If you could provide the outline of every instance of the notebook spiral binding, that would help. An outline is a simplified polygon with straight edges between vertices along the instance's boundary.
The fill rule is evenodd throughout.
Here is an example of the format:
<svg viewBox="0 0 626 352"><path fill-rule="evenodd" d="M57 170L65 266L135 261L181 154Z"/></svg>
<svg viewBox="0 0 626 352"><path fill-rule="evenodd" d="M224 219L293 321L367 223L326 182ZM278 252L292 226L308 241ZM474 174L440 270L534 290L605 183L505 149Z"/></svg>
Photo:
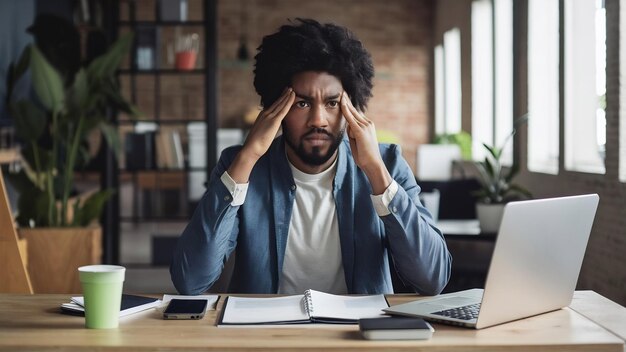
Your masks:
<svg viewBox="0 0 626 352"><path fill-rule="evenodd" d="M303 302L305 310L309 315L310 317L313 313L314 309L310 290L306 290L304 293Z"/></svg>

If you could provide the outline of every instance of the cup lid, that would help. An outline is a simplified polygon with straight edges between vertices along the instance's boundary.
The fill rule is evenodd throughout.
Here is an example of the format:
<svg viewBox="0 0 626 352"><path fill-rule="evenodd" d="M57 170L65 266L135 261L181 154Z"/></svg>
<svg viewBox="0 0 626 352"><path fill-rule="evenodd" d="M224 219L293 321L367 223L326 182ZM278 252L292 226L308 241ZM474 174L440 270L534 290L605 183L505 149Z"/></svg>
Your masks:
<svg viewBox="0 0 626 352"><path fill-rule="evenodd" d="M125 269L123 266L109 265L90 265L88 266L83 266L78 268L79 280L83 283L106 283L123 282L125 277Z"/></svg>
<svg viewBox="0 0 626 352"><path fill-rule="evenodd" d="M78 268L79 272L116 272L125 271L125 267L116 265L90 265L86 266L82 266Z"/></svg>

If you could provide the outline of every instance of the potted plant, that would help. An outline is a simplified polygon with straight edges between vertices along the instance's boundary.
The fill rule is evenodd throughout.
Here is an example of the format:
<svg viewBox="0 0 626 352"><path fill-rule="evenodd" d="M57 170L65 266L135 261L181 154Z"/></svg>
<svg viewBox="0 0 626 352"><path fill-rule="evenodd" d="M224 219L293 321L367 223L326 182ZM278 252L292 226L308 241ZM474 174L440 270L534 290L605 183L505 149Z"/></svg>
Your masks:
<svg viewBox="0 0 626 352"><path fill-rule="evenodd" d="M25 48L18 62L9 66L7 82L7 106L14 123L15 133L21 142L22 168L19 173L10 175L9 179L18 191L17 218L20 236L28 240L29 269L34 290L38 292L79 292L80 288L75 267L101 260L101 226L93 224L99 217L104 204L115 191L110 189L98 190L86 195L74 197L74 175L76 170L85 165L89 159L87 139L90 133L98 129L112 148L119 151L119 138L116 130L108 120L108 110L115 108L136 116L136 109L121 97L116 78L116 70L129 49L132 39L130 34L119 39L102 55L95 58L87 65L79 67L74 72L53 66L50 62L62 63L66 60L49 60L50 52L46 53L37 45L30 45ZM34 94L24 97L18 97L13 90L29 70Z"/></svg>
<svg viewBox="0 0 626 352"><path fill-rule="evenodd" d="M519 173L519 166L515 163L508 169L504 168L501 162L502 152L517 131L515 127L507 137L500 147L492 146L482 143L488 154L483 161L473 163L478 172L478 178L481 185L481 189L475 193L478 198L476 206L476 210L480 225L481 231L487 233L495 233L498 231L502 217L505 204L510 201L533 197L531 193L523 187L513 182L514 177ZM516 122L516 126L526 121L526 117L522 117Z"/></svg>

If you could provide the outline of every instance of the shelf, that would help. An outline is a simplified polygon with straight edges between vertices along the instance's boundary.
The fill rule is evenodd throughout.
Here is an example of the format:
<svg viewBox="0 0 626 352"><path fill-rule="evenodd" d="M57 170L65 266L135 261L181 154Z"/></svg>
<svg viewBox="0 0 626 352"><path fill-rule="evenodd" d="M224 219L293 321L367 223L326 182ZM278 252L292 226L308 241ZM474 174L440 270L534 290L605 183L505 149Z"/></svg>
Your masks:
<svg viewBox="0 0 626 352"><path fill-rule="evenodd" d="M0 164L7 163L9 163L20 160L20 156L19 151L17 148L12 148L10 149L0 149Z"/></svg>
<svg viewBox="0 0 626 352"><path fill-rule="evenodd" d="M131 119L127 114L120 112L115 121L116 128L124 142L125 154L120 158L112 176L119 189L119 201L113 210L116 216L110 222L120 234L116 238L133 236L133 231L125 228L127 224L141 224L145 222L172 223L187 223L195 207L197 197L203 194L208 173L217 163L217 81L218 77L217 56L217 2L206 0L187 0L189 21L180 21L173 13L167 12L170 17L158 16L162 13L161 0L145 1L128 0L120 2L113 1L112 11L117 17L111 22L120 33L136 32L130 53L116 73L120 81L120 92L143 113L143 117ZM196 64L191 70L180 70L172 63L166 60L169 47L176 44L176 37L197 32L201 39ZM154 144L150 144L149 136L126 138L129 134L136 132L134 126L141 123L155 125ZM155 162L139 163L140 159L151 161L153 157ZM149 53L138 48L152 48ZM205 125L196 129L192 123ZM136 65L139 61L147 65ZM173 168L157 168L167 166Z"/></svg>
<svg viewBox="0 0 626 352"><path fill-rule="evenodd" d="M156 26L154 27L161 26L203 26L206 24L202 21L164 21L157 20L153 21L119 21L119 25L124 26L128 26L132 27L137 26Z"/></svg>
<svg viewBox="0 0 626 352"><path fill-rule="evenodd" d="M207 123L205 122L207 121L198 119L194 120L173 119L165 120L160 120L162 119L157 120L151 119L153 120L118 120L118 123L122 125L131 125L139 123L144 123L167 124L187 124L196 122L200 122Z"/></svg>
<svg viewBox="0 0 626 352"><path fill-rule="evenodd" d="M184 216L179 216L143 216L135 217L121 216L120 219L123 222L138 222L142 221L161 222L174 222L172 221L188 222L190 217L191 216Z"/></svg>
<svg viewBox="0 0 626 352"><path fill-rule="evenodd" d="M143 173L141 174L160 173L180 173L192 171L206 171L206 167L186 167L181 169L148 169L134 170L130 170L120 169L118 172L126 174L138 174Z"/></svg>
<svg viewBox="0 0 626 352"><path fill-rule="evenodd" d="M125 75L193 75L206 74L206 70L201 68L190 70L166 69L154 69L150 70L132 69L122 69L118 70L119 73Z"/></svg>

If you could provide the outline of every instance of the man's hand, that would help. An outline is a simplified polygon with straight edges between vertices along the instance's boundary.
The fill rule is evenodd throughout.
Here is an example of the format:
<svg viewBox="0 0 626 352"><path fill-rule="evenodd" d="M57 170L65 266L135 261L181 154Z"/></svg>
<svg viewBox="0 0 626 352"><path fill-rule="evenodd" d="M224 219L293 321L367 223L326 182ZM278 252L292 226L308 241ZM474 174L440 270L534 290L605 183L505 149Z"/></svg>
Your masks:
<svg viewBox="0 0 626 352"><path fill-rule="evenodd" d="M295 99L295 94L292 88L286 88L281 96L269 107L261 111L257 117L253 126L250 131L242 148L229 168L228 173L236 183L244 183L248 182L249 176L253 167L260 158L266 153L269 148L281 125L282 121L289 111Z"/></svg>
<svg viewBox="0 0 626 352"><path fill-rule="evenodd" d="M366 174L372 186L374 194L382 194L391 183L392 179L382 160L378 144L374 123L368 119L353 106L346 92L343 92L341 99L341 110L343 115L348 123L347 131L353 156L356 163Z"/></svg>

